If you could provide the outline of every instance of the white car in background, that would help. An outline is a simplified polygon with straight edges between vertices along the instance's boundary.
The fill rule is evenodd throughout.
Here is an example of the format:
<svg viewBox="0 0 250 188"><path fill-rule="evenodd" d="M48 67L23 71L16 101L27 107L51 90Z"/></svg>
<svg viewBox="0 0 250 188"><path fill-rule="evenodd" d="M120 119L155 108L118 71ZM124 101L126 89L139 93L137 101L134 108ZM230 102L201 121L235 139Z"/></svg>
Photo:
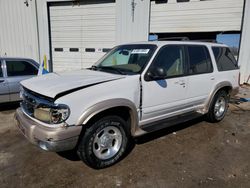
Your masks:
<svg viewBox="0 0 250 188"><path fill-rule="evenodd" d="M91 68L72 72L58 73L53 73L23 81L21 94L23 98L21 108L17 109L15 117L19 129L31 143L38 145L42 149L50 151L60 151L76 149L81 159L92 168L105 168L119 161L125 154L134 137L149 133L172 125L192 119L198 116L206 115L208 121L213 122L221 121L226 113L230 96L236 94L238 90L238 81L239 71L237 63L227 46L222 44L212 43L181 41L156 41L135 43L117 46Z"/></svg>

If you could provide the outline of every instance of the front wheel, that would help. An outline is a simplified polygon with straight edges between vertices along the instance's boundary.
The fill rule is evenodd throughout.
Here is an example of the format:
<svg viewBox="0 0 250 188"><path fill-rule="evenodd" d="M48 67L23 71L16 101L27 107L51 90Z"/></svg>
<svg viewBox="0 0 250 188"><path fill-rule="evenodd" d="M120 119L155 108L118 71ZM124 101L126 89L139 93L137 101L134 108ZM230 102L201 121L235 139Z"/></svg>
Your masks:
<svg viewBox="0 0 250 188"><path fill-rule="evenodd" d="M224 118L228 108L228 105L229 97L227 92L223 90L221 90L216 93L209 109L209 111L207 115L207 120L210 122L218 122L222 120Z"/></svg>
<svg viewBox="0 0 250 188"><path fill-rule="evenodd" d="M112 165L119 161L124 155L127 149L129 142L130 135L129 130L127 124L123 119L118 116L108 116L101 119L88 128L84 134L79 144L78 149L78 153L80 158L89 166L93 168L98 169L104 168Z"/></svg>

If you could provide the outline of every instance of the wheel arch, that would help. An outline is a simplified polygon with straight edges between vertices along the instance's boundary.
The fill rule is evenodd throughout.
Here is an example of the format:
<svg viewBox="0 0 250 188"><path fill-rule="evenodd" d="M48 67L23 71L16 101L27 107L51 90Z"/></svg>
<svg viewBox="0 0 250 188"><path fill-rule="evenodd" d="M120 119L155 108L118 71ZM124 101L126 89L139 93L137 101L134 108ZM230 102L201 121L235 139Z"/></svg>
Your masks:
<svg viewBox="0 0 250 188"><path fill-rule="evenodd" d="M137 128L139 119L138 116L137 109L133 102L127 99L122 99L118 98L116 99L112 99L103 101L95 104L90 107L86 110L84 112L80 117L77 122L76 125L86 125L92 121L92 120L97 118L98 117L108 113L109 112L113 112L117 115L118 114L118 110L125 111L127 112L130 119L130 127L131 135L134 135Z"/></svg>
<svg viewBox="0 0 250 188"><path fill-rule="evenodd" d="M214 97L216 93L220 90L222 90L222 89L227 91L229 95L233 89L233 87L231 83L227 81L222 81L224 82L221 82L216 85L215 86L211 93L210 93L207 101L205 105L205 110L206 114L208 112Z"/></svg>

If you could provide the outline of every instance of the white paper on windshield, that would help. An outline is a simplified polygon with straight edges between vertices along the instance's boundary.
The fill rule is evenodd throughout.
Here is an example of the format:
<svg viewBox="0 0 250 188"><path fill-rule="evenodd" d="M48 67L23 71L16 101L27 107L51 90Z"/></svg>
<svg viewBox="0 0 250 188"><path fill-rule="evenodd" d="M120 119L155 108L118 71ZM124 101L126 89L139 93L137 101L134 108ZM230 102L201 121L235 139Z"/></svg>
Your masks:
<svg viewBox="0 0 250 188"><path fill-rule="evenodd" d="M150 49L136 49L132 50L131 54L148 54L148 53Z"/></svg>

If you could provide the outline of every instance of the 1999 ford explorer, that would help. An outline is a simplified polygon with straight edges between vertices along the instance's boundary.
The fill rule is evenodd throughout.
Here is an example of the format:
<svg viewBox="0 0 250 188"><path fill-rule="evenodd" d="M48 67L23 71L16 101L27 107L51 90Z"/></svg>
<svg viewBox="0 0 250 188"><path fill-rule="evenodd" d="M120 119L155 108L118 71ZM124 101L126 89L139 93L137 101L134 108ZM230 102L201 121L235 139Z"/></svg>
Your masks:
<svg viewBox="0 0 250 188"><path fill-rule="evenodd" d="M91 68L77 71L61 73L52 73L23 81L21 93L22 98L21 107L17 109L15 116L17 126L24 136L32 143L45 150L57 152L76 149L79 156L88 166L97 169L108 167L121 160L135 137L203 115L211 122L218 122L222 120L227 112L229 98L237 93L239 72L237 63L227 46L221 44L213 43L182 41L157 41L151 42L134 43L115 47Z"/></svg>

